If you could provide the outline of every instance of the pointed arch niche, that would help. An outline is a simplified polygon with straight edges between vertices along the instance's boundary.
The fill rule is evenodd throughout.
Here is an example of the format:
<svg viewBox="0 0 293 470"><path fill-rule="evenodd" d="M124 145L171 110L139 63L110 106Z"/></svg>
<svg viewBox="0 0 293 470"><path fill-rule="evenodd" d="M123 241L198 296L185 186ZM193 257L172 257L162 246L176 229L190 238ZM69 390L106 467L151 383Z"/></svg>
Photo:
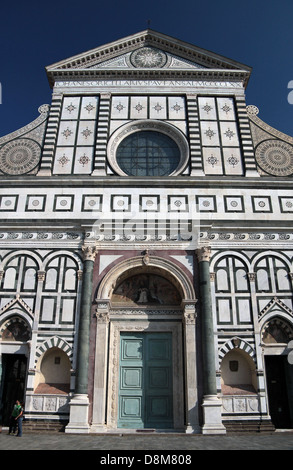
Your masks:
<svg viewBox="0 0 293 470"><path fill-rule="evenodd" d="M175 263L160 257L146 255L123 260L115 266L105 275L98 288L96 297L97 305L96 315L97 319L95 358L92 427L92 432L102 432L119 428L119 386L120 338L121 334L169 333L172 337L172 378L173 410L173 429L189 432L199 432L198 414L196 367L195 310L196 298L192 282L182 270Z"/></svg>

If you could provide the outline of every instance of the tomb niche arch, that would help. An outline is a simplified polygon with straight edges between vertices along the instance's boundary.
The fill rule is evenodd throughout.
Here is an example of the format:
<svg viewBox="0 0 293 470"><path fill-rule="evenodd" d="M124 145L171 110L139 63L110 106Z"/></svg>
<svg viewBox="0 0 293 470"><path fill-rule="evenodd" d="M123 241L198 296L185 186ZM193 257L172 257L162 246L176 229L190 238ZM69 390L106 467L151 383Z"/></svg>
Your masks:
<svg viewBox="0 0 293 470"><path fill-rule="evenodd" d="M94 387L92 427L95 432L115 429L128 426L121 418L121 372L122 338L136 334L145 337L148 333L154 336L168 334L172 337L171 355L172 393L172 421L169 427L179 430L198 431L198 414L196 369L195 312L196 297L192 283L184 271L174 263L169 260L154 256L146 255L125 260L113 267L105 276L101 282L97 292L97 306L96 357L95 364L105 364L105 371L97 366L94 372L94 384L100 384ZM144 427L143 420L139 425ZM185 393L185 400L181 399ZM128 427L135 428L135 424ZM184 365L184 360L189 361Z"/></svg>

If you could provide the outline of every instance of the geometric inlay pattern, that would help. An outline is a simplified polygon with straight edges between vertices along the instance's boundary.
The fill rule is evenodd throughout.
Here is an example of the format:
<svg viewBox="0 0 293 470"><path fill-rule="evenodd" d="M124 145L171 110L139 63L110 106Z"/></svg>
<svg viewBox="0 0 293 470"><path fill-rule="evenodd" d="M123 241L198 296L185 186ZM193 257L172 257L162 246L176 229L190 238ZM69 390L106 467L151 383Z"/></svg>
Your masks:
<svg viewBox="0 0 293 470"><path fill-rule="evenodd" d="M287 143L276 140L267 140L259 144L256 150L256 159L259 166L266 172L272 175L277 176L287 176L293 174L293 147Z"/></svg>
<svg viewBox="0 0 293 470"><path fill-rule="evenodd" d="M39 162L40 156L40 146L34 141L30 139L16 139L18 140L11 141L4 145L0 153L0 170L4 173L12 175L21 175L26 173L32 170L36 167Z"/></svg>

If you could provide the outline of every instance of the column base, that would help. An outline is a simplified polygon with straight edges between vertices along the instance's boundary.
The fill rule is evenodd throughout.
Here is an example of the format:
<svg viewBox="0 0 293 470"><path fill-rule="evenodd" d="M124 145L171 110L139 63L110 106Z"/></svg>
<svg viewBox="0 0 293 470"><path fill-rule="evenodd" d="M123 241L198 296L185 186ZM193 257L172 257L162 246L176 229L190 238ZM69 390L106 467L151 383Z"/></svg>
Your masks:
<svg viewBox="0 0 293 470"><path fill-rule="evenodd" d="M185 430L185 433L188 434L201 434L202 431L201 430L200 426L194 426L188 425Z"/></svg>
<svg viewBox="0 0 293 470"><path fill-rule="evenodd" d="M72 433L76 434L83 433L90 433L90 427L88 421L89 400L87 395L83 394L75 394L72 398L69 404L70 406L70 415L69 422L65 429L65 433Z"/></svg>
<svg viewBox="0 0 293 470"><path fill-rule="evenodd" d="M222 422L222 418L221 413L222 403L220 399L215 395L206 395L204 397L202 407L203 407L204 423L202 430L202 434L226 434L226 429Z"/></svg>

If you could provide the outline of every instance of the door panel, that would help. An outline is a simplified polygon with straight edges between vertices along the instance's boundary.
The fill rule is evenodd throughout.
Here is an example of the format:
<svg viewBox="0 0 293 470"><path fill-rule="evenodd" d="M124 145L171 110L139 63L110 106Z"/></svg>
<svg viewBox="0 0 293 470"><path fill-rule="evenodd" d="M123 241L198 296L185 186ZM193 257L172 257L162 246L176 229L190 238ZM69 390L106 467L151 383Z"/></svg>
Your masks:
<svg viewBox="0 0 293 470"><path fill-rule="evenodd" d="M288 398L288 392L285 373L285 361L287 361L287 356L266 356L265 361L266 369L267 387L269 402L269 408L272 421L276 428L291 428Z"/></svg>
<svg viewBox="0 0 293 470"><path fill-rule="evenodd" d="M118 427L131 428L173 428L173 423L172 349L172 333L141 333L137 334L121 333L119 395Z"/></svg>
<svg viewBox="0 0 293 470"><path fill-rule="evenodd" d="M16 400L22 401L24 398L26 374L27 370L27 359L25 355L3 354L2 357L2 377L0 381L3 385L3 391L1 399L0 409L2 412L2 416L0 416L0 420L3 425L8 425L11 413Z"/></svg>

